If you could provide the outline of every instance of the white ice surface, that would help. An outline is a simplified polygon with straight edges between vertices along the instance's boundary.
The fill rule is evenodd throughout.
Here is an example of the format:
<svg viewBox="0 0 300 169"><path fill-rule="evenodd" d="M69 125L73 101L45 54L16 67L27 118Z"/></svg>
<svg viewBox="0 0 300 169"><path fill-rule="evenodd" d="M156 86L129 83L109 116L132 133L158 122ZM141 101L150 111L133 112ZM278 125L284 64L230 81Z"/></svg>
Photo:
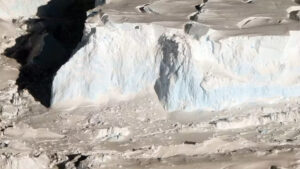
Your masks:
<svg viewBox="0 0 300 169"><path fill-rule="evenodd" d="M290 31L290 35L284 36L241 36L231 37L218 41L211 40L209 34L204 35L197 40L177 29L167 28L153 24L133 24L107 24L103 26L87 28L82 46L66 64L58 71L53 83L52 104L60 103L65 101L82 98L94 101L100 101L108 98L137 94L145 90L154 89L164 107L169 111L180 110L190 111L195 110L218 110L249 102L254 102L264 99L274 99L300 96L299 76L300 66L299 58L300 46L297 42L300 38L300 31Z"/></svg>
<svg viewBox="0 0 300 169"><path fill-rule="evenodd" d="M33 16L37 14L38 10L39 7L45 5L50 1L48 0L0 0L0 18L5 20L9 20L14 19L21 17L25 17L25 18Z"/></svg>

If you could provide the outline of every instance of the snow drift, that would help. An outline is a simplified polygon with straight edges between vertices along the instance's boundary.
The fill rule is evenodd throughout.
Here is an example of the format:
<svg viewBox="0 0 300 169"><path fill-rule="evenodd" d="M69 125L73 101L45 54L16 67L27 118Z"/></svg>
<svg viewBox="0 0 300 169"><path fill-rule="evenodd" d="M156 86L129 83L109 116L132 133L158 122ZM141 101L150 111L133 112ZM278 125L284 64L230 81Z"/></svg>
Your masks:
<svg viewBox="0 0 300 169"><path fill-rule="evenodd" d="M81 47L74 55L57 73L53 82L52 104L75 99L82 98L94 101L100 101L108 96L113 97L135 94L152 88L165 108L170 111L179 110L218 110L245 103L254 102L264 99L286 98L300 96L299 78L300 64L299 60L300 46L297 42L300 37L300 31L291 31L289 36L240 36L227 38L219 41L210 40L209 32L197 39L185 34L182 30L162 27L154 24L114 24L110 23L103 26L87 26Z"/></svg>

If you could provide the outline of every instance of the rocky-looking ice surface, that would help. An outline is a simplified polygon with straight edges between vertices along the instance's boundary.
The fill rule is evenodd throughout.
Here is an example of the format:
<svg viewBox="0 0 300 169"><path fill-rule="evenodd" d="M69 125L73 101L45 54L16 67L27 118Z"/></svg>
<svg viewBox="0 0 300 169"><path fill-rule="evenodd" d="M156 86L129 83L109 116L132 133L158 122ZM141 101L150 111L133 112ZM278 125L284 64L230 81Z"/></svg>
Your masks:
<svg viewBox="0 0 300 169"><path fill-rule="evenodd" d="M271 17L273 9L262 9L258 6L268 2L257 1L254 5L238 1L228 2L222 11L231 19L224 20L222 31L216 8L217 3L222 6L226 2L214 0L197 5L198 1L190 1L182 8L183 1L177 0L171 3L164 1L157 1L139 7L135 1L127 2L127 7L119 8L120 3L112 1L90 12L86 25L85 34L81 43L71 59L58 71L53 82L52 104L78 99L84 99L99 102L109 99L130 95L134 95L145 91L149 92L154 91L165 108L170 111L183 110L189 111L196 110L219 110L242 104L266 100L285 99L300 96L300 83L299 78L300 64L299 60L300 48L299 40L300 34L298 21L289 18L286 9L296 4L292 2L277 1L283 5L282 11ZM229 6L240 5L242 10L252 8L261 11L261 15L254 15L250 12L241 15L229 13ZM167 11L169 5L173 6L172 11ZM268 33L263 29L273 27ZM231 28L226 29L226 24L231 25ZM197 9L200 11L191 13ZM236 36L227 36L231 34Z"/></svg>

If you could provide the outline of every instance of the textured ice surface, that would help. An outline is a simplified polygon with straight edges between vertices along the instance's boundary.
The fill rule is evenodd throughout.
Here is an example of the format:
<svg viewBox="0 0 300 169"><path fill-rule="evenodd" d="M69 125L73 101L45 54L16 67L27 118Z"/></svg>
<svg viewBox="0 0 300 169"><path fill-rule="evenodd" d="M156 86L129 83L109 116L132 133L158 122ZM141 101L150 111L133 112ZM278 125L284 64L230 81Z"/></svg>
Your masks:
<svg viewBox="0 0 300 169"><path fill-rule="evenodd" d="M300 71L298 58L299 54L299 23L289 18L287 9L296 4L291 1L277 0L276 4L272 1L257 1L249 5L237 0L228 1L211 0L202 5L201 10L194 8L201 2L194 0L189 1L175 0L171 3L166 0L159 1L155 0L148 3L130 0L110 0L90 13L87 21L85 35L82 42L72 58L58 71L53 83L52 104L81 98L98 102L113 98L137 94L146 91L155 92L164 107L170 111L181 110L219 110L245 103L293 97L299 96L300 92L298 75ZM95 4L103 4L101 0Z"/></svg>
<svg viewBox="0 0 300 169"><path fill-rule="evenodd" d="M145 90L154 89L164 107L170 111L179 110L218 110L244 103L257 101L262 99L285 98L300 96L299 76L300 64L298 57L300 50L299 42L300 32L292 30L288 36L239 36L227 38L219 41L213 41L208 34L196 39L185 34L181 30L161 27L153 24L108 24L104 26L87 28L82 46L66 64L58 71L53 83L52 104L79 98L83 98L95 101L99 101L107 97L122 95L136 94Z"/></svg>
<svg viewBox="0 0 300 169"><path fill-rule="evenodd" d="M47 4L49 0L8 0L10 1L4 0L0 0L0 18L3 19L7 20L22 17L30 17L36 15L39 7Z"/></svg>

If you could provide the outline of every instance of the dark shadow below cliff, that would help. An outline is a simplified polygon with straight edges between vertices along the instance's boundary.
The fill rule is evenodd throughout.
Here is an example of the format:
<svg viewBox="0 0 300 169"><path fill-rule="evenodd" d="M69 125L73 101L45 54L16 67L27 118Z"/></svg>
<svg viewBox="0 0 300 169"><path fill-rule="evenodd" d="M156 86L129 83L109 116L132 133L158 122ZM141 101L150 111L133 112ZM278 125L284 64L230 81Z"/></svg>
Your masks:
<svg viewBox="0 0 300 169"><path fill-rule="evenodd" d="M95 0L71 0L67 1L63 0L52 0L44 6L39 7L37 15L40 19L31 19L27 21L29 28L29 33L16 39L16 44L12 47L5 50L4 54L9 57L16 59L21 65L19 77L16 82L18 86L19 90L27 89L34 98L45 106L49 108L51 100L51 91L53 78L60 67L69 60L73 51L81 40L83 33L84 25L86 18L86 13L89 9L94 8Z"/></svg>

